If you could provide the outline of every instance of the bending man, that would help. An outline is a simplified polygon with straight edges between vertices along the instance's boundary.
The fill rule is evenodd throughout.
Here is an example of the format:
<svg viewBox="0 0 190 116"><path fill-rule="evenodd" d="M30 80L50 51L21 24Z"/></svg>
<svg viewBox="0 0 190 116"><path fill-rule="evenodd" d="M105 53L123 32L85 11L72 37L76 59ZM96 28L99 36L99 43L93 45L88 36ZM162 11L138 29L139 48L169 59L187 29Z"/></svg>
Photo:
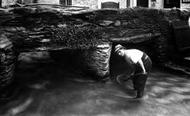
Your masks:
<svg viewBox="0 0 190 116"><path fill-rule="evenodd" d="M126 81L130 79L132 79L134 88L137 92L137 94L136 98L140 98L143 97L144 90L147 78L150 71L152 67L152 62L148 55L145 53L137 49L127 49L121 45L119 44L115 46L115 52L118 56L123 58L126 64L124 65L128 65L128 67L132 69L132 73L128 75L117 76L116 79L116 80L120 85L122 81Z"/></svg>

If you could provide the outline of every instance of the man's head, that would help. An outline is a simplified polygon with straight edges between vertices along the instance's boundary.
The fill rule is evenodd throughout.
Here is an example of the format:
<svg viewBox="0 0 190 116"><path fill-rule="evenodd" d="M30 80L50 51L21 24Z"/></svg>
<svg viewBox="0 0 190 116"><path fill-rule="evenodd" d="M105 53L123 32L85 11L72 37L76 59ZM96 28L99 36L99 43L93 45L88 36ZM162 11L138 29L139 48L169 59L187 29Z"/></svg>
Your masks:
<svg viewBox="0 0 190 116"><path fill-rule="evenodd" d="M115 46L115 53L121 56L125 55L124 54L125 47L123 47L123 46L119 44Z"/></svg>

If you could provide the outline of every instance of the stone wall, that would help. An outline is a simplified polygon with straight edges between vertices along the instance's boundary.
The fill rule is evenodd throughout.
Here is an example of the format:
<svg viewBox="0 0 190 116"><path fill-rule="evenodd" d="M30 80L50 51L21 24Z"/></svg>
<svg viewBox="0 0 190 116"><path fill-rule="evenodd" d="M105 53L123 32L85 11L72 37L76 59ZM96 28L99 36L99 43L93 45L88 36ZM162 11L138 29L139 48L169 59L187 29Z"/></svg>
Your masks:
<svg viewBox="0 0 190 116"><path fill-rule="evenodd" d="M167 49L167 43L171 35L169 22L177 20L181 20L179 14L184 14L177 10L161 10L141 8L128 9L116 10L97 10L84 12L84 10L80 11L77 7L76 10L71 9L69 14L62 13L64 10L57 9L57 12L52 4L53 10L37 6L36 5L36 10L34 6L29 6L26 8L31 10L25 10L25 8L15 9L11 9L11 16L15 15L23 18L14 19L10 20L7 16L3 17L5 13L1 15L2 27L1 31L6 31L7 35L17 47L18 51L53 50L64 49L68 48L73 49L88 49L95 46L100 43L105 42L112 38L121 39L126 37L125 44L129 44L131 42L137 46L137 43L139 40L136 42L133 38L137 36L148 34L161 33L161 37L154 39L149 38L145 41L146 40L140 38L140 42L154 42L153 44L151 43L151 47L147 47L153 55L151 56L156 56L152 59L156 59L158 63L164 63L168 61ZM95 59L88 58L90 59L80 58L88 63L92 61L96 64L92 64L92 69L97 71L97 75L101 76L107 74L107 64L108 60L98 59L100 53L107 58L109 57L109 54L104 54L109 52L109 47L106 47L105 50L101 51L84 52L84 55L89 54L95 58L96 56L97 60L95 63ZM98 68L96 70L95 65L99 67L102 63L103 74ZM79 10L77 15L75 14L77 9ZM65 9L68 13L70 8ZM34 15L25 15L28 13ZM74 15L70 15L71 12ZM100 63L99 61L104 62Z"/></svg>
<svg viewBox="0 0 190 116"><path fill-rule="evenodd" d="M103 43L105 44L100 44L93 48L88 49L86 50L82 50L82 52L78 52L81 54L78 54L77 59L78 57L78 67L79 65L81 66L80 68L86 73L96 76L97 79L100 80L108 76L109 76L110 72L110 64L109 66L111 53L112 48L112 44L110 43Z"/></svg>

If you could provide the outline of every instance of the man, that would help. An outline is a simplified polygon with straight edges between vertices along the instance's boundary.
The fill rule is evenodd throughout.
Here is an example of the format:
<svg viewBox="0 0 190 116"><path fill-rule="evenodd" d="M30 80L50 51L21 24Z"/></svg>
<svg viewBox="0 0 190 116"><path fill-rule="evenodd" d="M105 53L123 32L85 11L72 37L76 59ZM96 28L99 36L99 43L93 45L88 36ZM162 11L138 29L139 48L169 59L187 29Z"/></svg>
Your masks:
<svg viewBox="0 0 190 116"><path fill-rule="evenodd" d="M115 53L120 57L124 59L125 63L125 65L129 65L127 66L133 71L128 75L123 75L123 74L116 77L116 81L120 84L124 81L126 81L130 79L132 79L134 88L137 92L136 98L140 98L143 97L144 90L147 78L150 71L152 67L152 62L148 55L145 53L137 49L124 49L126 48L119 44L115 46ZM126 70L127 72L127 69Z"/></svg>

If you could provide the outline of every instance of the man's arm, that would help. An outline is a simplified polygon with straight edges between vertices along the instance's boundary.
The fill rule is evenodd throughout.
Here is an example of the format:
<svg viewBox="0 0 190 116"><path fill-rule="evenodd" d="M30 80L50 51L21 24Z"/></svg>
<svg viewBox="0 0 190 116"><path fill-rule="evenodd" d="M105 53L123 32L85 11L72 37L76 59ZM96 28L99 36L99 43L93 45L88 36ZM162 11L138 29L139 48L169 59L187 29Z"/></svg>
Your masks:
<svg viewBox="0 0 190 116"><path fill-rule="evenodd" d="M146 70L143 63L141 59L137 62L139 63L141 68L142 68L143 72L143 74L147 74Z"/></svg>

